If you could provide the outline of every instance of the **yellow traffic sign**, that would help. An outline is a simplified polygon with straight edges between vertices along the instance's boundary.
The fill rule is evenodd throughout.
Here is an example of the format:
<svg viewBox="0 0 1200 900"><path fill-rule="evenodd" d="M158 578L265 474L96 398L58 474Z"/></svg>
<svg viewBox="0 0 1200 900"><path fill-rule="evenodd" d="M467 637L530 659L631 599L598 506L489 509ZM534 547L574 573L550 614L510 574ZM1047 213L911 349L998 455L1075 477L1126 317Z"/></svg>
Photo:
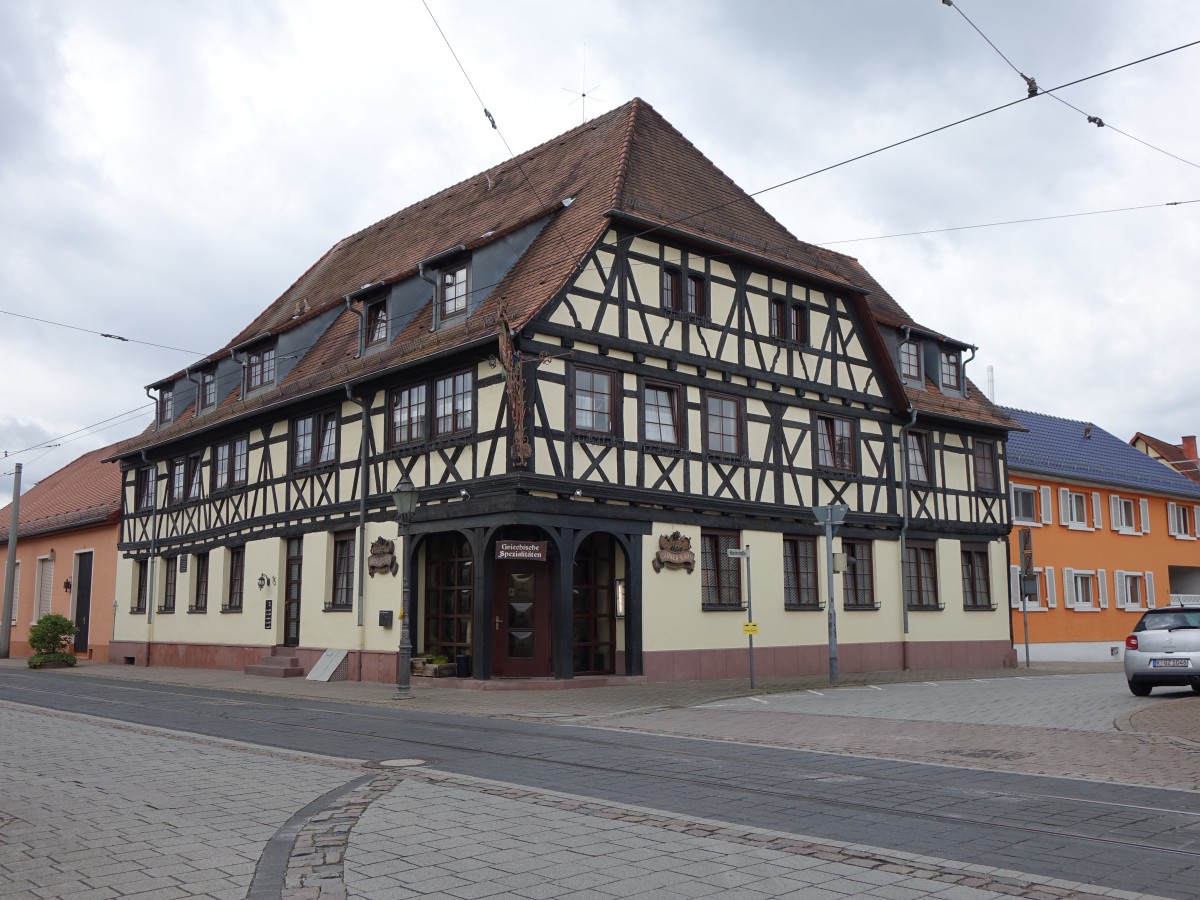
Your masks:
<svg viewBox="0 0 1200 900"><path fill-rule="evenodd" d="M758 634L759 627L757 623L749 622L743 623L742 628L743 634L748 635L754 635Z"/></svg>

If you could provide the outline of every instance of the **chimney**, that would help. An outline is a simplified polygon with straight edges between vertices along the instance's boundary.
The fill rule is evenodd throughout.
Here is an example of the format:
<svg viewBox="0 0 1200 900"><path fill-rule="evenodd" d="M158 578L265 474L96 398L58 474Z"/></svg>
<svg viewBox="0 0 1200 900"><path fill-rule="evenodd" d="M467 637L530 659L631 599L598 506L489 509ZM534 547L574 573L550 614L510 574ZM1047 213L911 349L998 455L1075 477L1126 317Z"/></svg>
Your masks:
<svg viewBox="0 0 1200 900"><path fill-rule="evenodd" d="M1198 460L1197 449L1197 439L1195 435L1183 436L1181 449L1188 460Z"/></svg>

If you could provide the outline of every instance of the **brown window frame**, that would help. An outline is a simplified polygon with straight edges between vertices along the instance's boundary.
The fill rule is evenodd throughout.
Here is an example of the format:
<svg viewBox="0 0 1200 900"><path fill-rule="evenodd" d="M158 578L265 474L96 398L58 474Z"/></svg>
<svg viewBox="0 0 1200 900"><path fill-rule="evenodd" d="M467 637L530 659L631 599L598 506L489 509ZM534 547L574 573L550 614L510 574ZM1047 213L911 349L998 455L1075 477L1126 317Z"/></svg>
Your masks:
<svg viewBox="0 0 1200 900"><path fill-rule="evenodd" d="M616 420L614 400L614 387L618 384L619 374L601 369L580 366L574 367L573 415L573 431L592 434L611 435L616 432ZM581 399L588 397L592 398L592 408L586 409L581 406ZM603 392L594 388L597 379L603 379L607 384ZM592 425L581 424L580 420L581 416L591 416ZM585 378L590 379L593 386L584 388L580 382ZM605 406L603 410L597 409L598 404ZM596 424L602 420L602 424Z"/></svg>
<svg viewBox="0 0 1200 900"><path fill-rule="evenodd" d="M140 511L154 509L156 496L157 466L141 467L135 473L135 510Z"/></svg>
<svg viewBox="0 0 1200 900"><path fill-rule="evenodd" d="M272 345L249 353L247 359L247 391L251 392L274 384L277 372L276 367L276 347Z"/></svg>
<svg viewBox="0 0 1200 900"><path fill-rule="evenodd" d="M145 613L147 608L149 585L149 561L143 559L135 560L134 586L135 590L133 601L130 612L136 614Z"/></svg>
<svg viewBox="0 0 1200 900"><path fill-rule="evenodd" d="M941 387L957 390L961 390L961 356L958 352L942 350L940 354Z"/></svg>
<svg viewBox="0 0 1200 900"><path fill-rule="evenodd" d="M961 560L963 583L963 596L964 610L993 610L998 607L992 596L990 580L990 564L986 544L962 543L961 548Z"/></svg>
<svg viewBox="0 0 1200 900"><path fill-rule="evenodd" d="M972 450L973 466L976 488L987 493L996 493L1000 489L999 481L997 447L995 441L983 439L975 439Z"/></svg>
<svg viewBox="0 0 1200 900"><path fill-rule="evenodd" d="M704 454L709 455L731 457L742 456L744 451L743 426L745 417L744 402L742 398L722 393L704 391L703 411L704 443ZM733 416L728 415L725 409L718 410L715 415L712 407L714 402L733 407ZM714 431L713 426L719 422L733 422L732 433L725 429ZM714 438L719 439L720 447L714 447L713 443ZM728 447L727 442L730 437L733 441L733 448Z"/></svg>
<svg viewBox="0 0 1200 900"><path fill-rule="evenodd" d="M187 484L187 457L175 457L170 460L168 472L167 498L169 504L178 504L183 502L186 496Z"/></svg>
<svg viewBox="0 0 1200 900"><path fill-rule="evenodd" d="M930 436L928 432L909 430L906 436L906 472L910 482L927 485L932 483L931 472ZM914 460L920 465L915 467Z"/></svg>
<svg viewBox="0 0 1200 900"><path fill-rule="evenodd" d="M158 606L156 612L164 614L171 614L175 612L178 589L178 556L162 557L165 573L165 580L163 597L161 602Z"/></svg>
<svg viewBox="0 0 1200 900"><path fill-rule="evenodd" d="M158 418L160 424L168 424L174 419L174 393L173 388L160 388L158 400Z"/></svg>
<svg viewBox="0 0 1200 900"><path fill-rule="evenodd" d="M939 593L936 542L911 540L906 542L902 559L903 598L908 610L940 610L944 608Z"/></svg>
<svg viewBox="0 0 1200 900"><path fill-rule="evenodd" d="M900 343L898 351L898 362L899 374L903 379L920 381L921 376L921 367L920 348L917 342L910 340L905 340Z"/></svg>
<svg viewBox="0 0 1200 900"><path fill-rule="evenodd" d="M364 345L370 347L385 343L388 337L388 319L386 298L380 298L367 304L364 319L364 326L365 330Z"/></svg>
<svg viewBox="0 0 1200 900"><path fill-rule="evenodd" d="M682 418L680 414L680 386L660 382L646 381L642 387L642 404L641 421L644 443L665 447L681 447L683 442L682 431ZM649 414L651 409L658 410L669 409L671 417L670 427L674 433L674 437L670 439L664 438L662 432L665 424L661 421L650 423ZM657 402L650 403L650 391L660 392L666 396L666 405ZM650 437L651 427L658 428L658 438Z"/></svg>
<svg viewBox="0 0 1200 900"><path fill-rule="evenodd" d="M828 414L821 414L816 417L817 440L816 444L817 458L816 463L818 468L829 470L853 473L857 471L858 461L856 423L852 418ZM845 424L849 433L843 436L838 434L838 427Z"/></svg>
<svg viewBox="0 0 1200 900"><path fill-rule="evenodd" d="M242 612L244 608L245 546L229 547L229 570L227 584L227 600L222 604L221 611L233 613Z"/></svg>
<svg viewBox="0 0 1200 900"><path fill-rule="evenodd" d="M325 611L345 611L353 609L355 578L355 564L354 559L356 534L352 531L335 534L333 547L332 584L332 593L325 605Z"/></svg>
<svg viewBox="0 0 1200 900"><path fill-rule="evenodd" d="M730 611L743 610L741 568L741 559L728 557L726 550L740 548L740 532L733 531L704 529L701 533L701 591L702 611Z"/></svg>
<svg viewBox="0 0 1200 900"><path fill-rule="evenodd" d="M802 345L807 342L807 305L803 302L781 297L772 297L770 302L771 306L769 331L772 338L789 344Z"/></svg>
<svg viewBox="0 0 1200 900"><path fill-rule="evenodd" d="M206 409L214 407L216 403L216 371L212 369L201 372L201 382L198 391L198 405L200 409Z"/></svg>
<svg viewBox="0 0 1200 900"><path fill-rule="evenodd" d="M435 438L443 438L473 433L475 425L475 381L474 372L469 369L433 379L434 414L432 418L433 433ZM443 400L450 399L449 412L443 413ZM459 389L459 379L468 379L465 390ZM441 390L446 383L451 386L450 394L442 394ZM444 427L443 422L447 419L451 420L450 427ZM466 402L460 406L463 397Z"/></svg>
<svg viewBox="0 0 1200 900"><path fill-rule="evenodd" d="M440 270L438 281L439 321L445 321L465 316L468 310L470 289L470 266L464 264Z"/></svg>
<svg viewBox="0 0 1200 900"><path fill-rule="evenodd" d="M339 459L340 435L339 411L335 409L326 409L293 419L289 440L291 472L302 472L335 466ZM328 446L327 437L332 430L332 447Z"/></svg>
<svg viewBox="0 0 1200 900"><path fill-rule="evenodd" d="M196 452L188 455L186 459L186 482L185 491L187 501L195 501L203 498L203 452Z"/></svg>
<svg viewBox="0 0 1200 900"><path fill-rule="evenodd" d="M207 612L208 603L209 573L210 556L208 551L203 551L196 554L195 569L195 590L192 602L189 606L188 613L203 613Z"/></svg>
<svg viewBox="0 0 1200 900"><path fill-rule="evenodd" d="M843 600L843 608L847 610L876 610L880 608L875 593L873 577L873 547L871 541L865 541L842 539L842 550L848 557L848 567L842 574Z"/></svg>
<svg viewBox="0 0 1200 900"><path fill-rule="evenodd" d="M248 458L248 434L214 445L211 452L212 468L210 476L211 492L215 494L244 486L247 480Z"/></svg>
<svg viewBox="0 0 1200 900"><path fill-rule="evenodd" d="M823 608L820 595L816 552L817 542L814 536L783 536L783 547L784 610L819 610Z"/></svg>
<svg viewBox="0 0 1200 900"><path fill-rule="evenodd" d="M419 444L427 439L429 423L429 409L427 399L429 391L428 383L421 382L392 389L389 394L390 425L388 429L388 446L394 448ZM398 421L398 414L402 409L408 413L407 419L402 423ZM414 415L414 411L419 411L419 415Z"/></svg>

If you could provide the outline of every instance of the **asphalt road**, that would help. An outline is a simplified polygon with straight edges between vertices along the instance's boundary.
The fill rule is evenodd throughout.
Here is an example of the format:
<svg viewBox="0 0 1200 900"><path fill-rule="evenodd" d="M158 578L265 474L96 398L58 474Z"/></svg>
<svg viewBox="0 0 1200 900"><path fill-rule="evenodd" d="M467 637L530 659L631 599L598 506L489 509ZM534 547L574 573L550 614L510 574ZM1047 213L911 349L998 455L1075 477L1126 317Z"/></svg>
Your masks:
<svg viewBox="0 0 1200 900"><path fill-rule="evenodd" d="M612 722L623 730L451 715L143 682L122 682L80 674L33 673L0 668L0 700L350 760L425 759L434 770L733 824L878 847L1165 896L1195 897L1200 885L1200 793L1140 786L802 750L752 744L755 718L739 718L737 709L682 710L677 713L737 723L715 740L653 734L628 728L650 728L673 713L642 713L639 722ZM820 715L799 716L785 707L822 702L822 697L765 699L779 708L771 720L786 726L820 727ZM1062 690L1048 679L1006 680L1016 708L1037 703L1036 691ZM1099 744L1103 734L1076 727ZM932 705L948 708L947 698L932 697Z"/></svg>

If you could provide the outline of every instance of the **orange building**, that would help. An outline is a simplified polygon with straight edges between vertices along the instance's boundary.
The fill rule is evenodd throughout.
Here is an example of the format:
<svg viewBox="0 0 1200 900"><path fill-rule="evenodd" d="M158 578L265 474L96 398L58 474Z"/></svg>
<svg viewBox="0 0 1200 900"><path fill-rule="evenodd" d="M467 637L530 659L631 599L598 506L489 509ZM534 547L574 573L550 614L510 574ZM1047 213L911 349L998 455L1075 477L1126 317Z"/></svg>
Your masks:
<svg viewBox="0 0 1200 900"><path fill-rule="evenodd" d="M1006 412L1029 430L1011 433L1007 446L1012 516L1010 586L1014 642L1023 661L1027 622L1030 660L1095 661L1120 658L1125 639L1144 609L1197 598L1200 593L1200 543L1197 539L1197 522L1200 518L1200 485L1092 424L1006 408ZM1022 601L1020 594L1020 540L1023 529L1030 530L1037 594Z"/></svg>
<svg viewBox="0 0 1200 900"><path fill-rule="evenodd" d="M111 446L88 453L34 485L20 497L10 651L13 658L32 654L28 641L29 627L45 614L57 612L73 620L79 628L73 647L76 655L106 660L113 627L120 503L120 467L101 461L112 454ZM0 572L4 572L11 545L9 532L12 504L0 511Z"/></svg>

